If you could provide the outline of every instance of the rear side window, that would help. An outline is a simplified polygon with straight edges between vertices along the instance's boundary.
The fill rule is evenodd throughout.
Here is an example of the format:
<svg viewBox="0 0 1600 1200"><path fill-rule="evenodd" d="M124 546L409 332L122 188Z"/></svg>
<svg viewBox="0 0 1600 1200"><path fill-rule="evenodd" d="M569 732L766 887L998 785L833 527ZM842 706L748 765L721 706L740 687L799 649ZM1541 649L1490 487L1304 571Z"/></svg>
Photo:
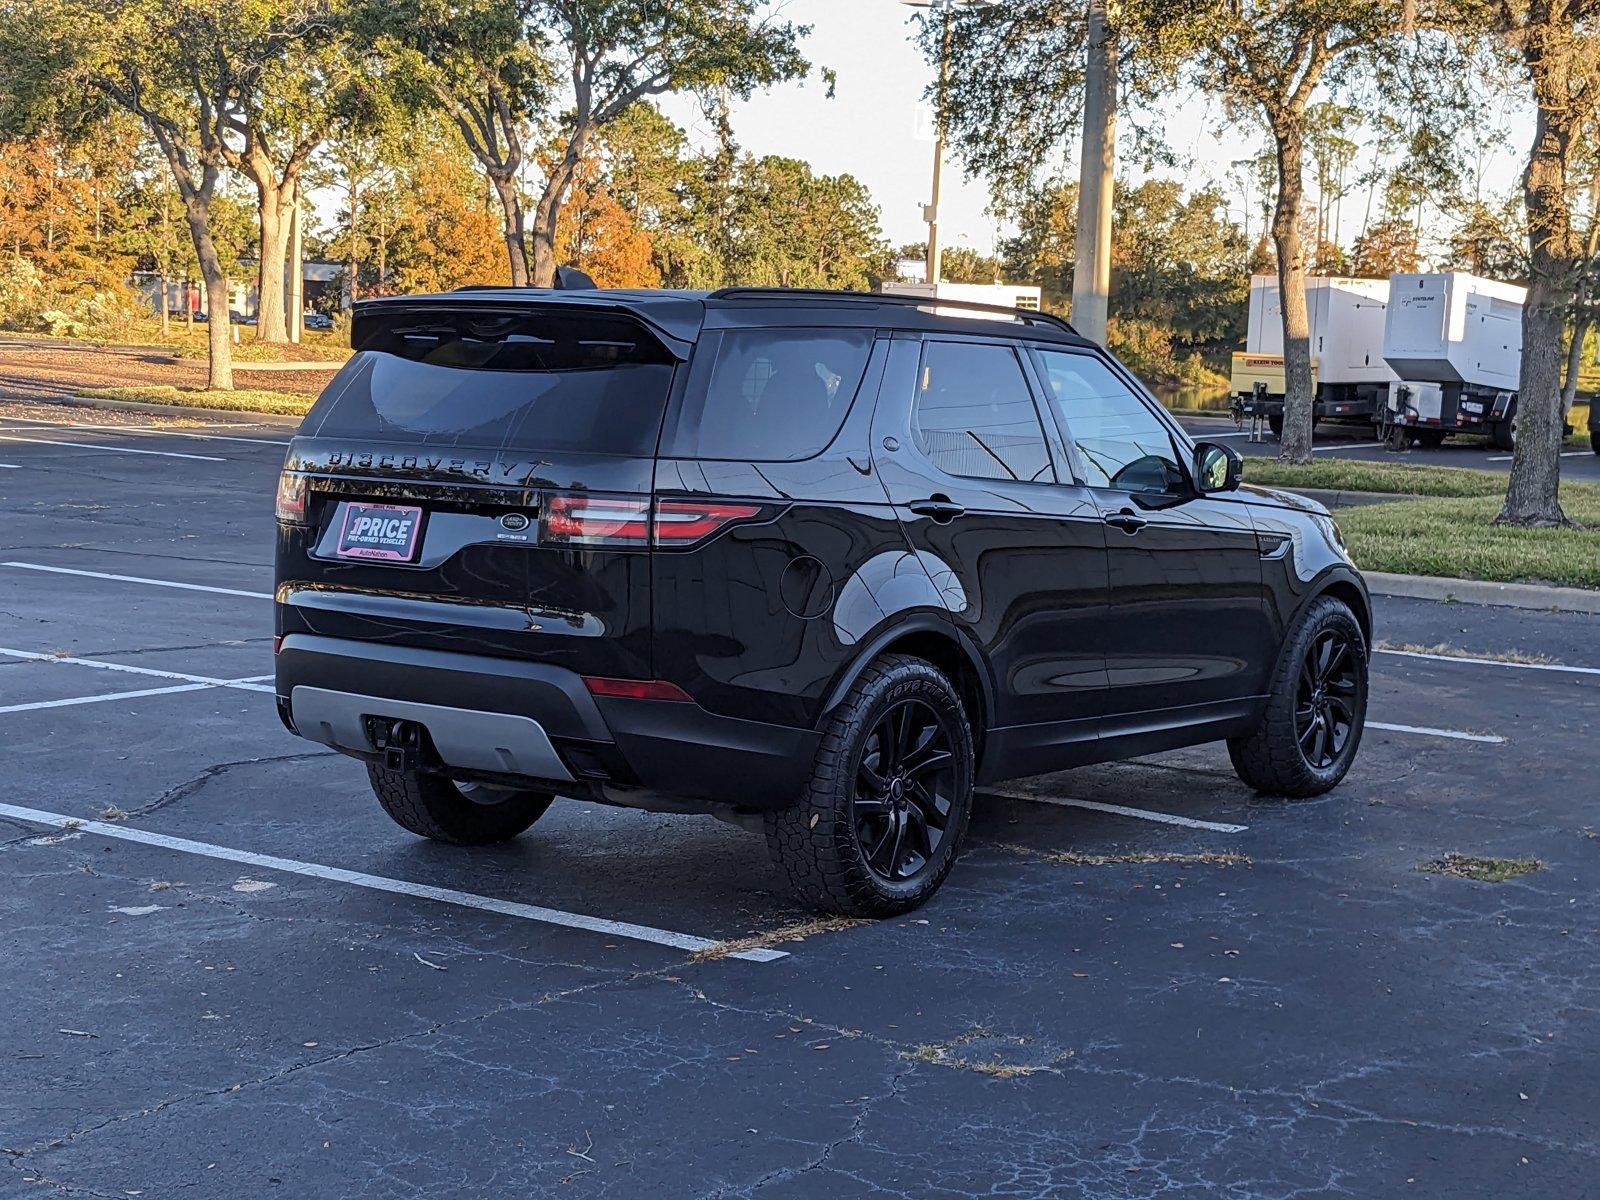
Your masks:
<svg viewBox="0 0 1600 1200"><path fill-rule="evenodd" d="M948 474L971 478L1028 482L1055 482L1050 456L1032 394L1016 354L1008 347L988 344L928 342L924 350L913 417L913 431L919 448L935 466Z"/></svg>
<svg viewBox="0 0 1600 1200"><path fill-rule="evenodd" d="M642 324L606 316L468 311L379 315L357 324L355 356L328 387L307 418L304 431L314 436L395 441L443 449L454 447L647 455L654 453L676 361Z"/></svg>
<svg viewBox="0 0 1600 1200"><path fill-rule="evenodd" d="M669 457L747 461L796 461L814 456L829 445L841 429L864 377L874 338L871 331L840 329L742 329L708 336L699 346Z"/></svg>

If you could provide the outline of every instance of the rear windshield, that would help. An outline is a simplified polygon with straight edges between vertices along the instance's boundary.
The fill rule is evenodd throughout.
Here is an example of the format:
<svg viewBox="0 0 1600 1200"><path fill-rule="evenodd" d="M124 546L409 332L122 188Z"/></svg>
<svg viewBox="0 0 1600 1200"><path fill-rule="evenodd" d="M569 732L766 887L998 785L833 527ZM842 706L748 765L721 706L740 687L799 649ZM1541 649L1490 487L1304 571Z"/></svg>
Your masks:
<svg viewBox="0 0 1600 1200"><path fill-rule="evenodd" d="M847 329L743 329L708 336L700 344L671 446L662 452L670 457L748 461L793 461L811 457L825 448L838 434L863 379L874 336L871 331Z"/></svg>
<svg viewBox="0 0 1600 1200"><path fill-rule="evenodd" d="M364 320L357 325L356 354L324 392L302 427L311 436L402 441L414 445L653 455L676 361L644 327L628 320L604 316L523 313L447 312L384 315Z"/></svg>

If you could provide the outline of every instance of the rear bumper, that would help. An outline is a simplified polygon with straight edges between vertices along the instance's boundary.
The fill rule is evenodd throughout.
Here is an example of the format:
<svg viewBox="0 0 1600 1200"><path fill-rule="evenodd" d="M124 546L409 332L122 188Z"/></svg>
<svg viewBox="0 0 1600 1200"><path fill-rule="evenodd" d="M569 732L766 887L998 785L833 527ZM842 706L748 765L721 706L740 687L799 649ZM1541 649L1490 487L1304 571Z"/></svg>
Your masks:
<svg viewBox="0 0 1600 1200"><path fill-rule="evenodd" d="M281 717L292 732L369 761L382 759L368 732L368 718L413 721L427 730L442 773L521 779L582 795L603 785L607 799L650 807L652 794L695 805L753 810L783 808L794 802L810 773L820 737L816 732L715 715L692 703L593 697L576 672L544 664L303 634L284 636L276 661L276 689Z"/></svg>

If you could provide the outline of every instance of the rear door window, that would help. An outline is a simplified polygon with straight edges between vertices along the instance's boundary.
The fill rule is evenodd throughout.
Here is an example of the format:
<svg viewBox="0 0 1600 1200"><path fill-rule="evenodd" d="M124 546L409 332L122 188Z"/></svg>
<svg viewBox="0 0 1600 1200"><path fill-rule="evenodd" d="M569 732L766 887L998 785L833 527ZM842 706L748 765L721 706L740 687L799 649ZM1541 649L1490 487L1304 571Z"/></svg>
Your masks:
<svg viewBox="0 0 1600 1200"><path fill-rule="evenodd" d="M861 384L872 349L873 331L848 329L739 329L709 335L700 343L671 446L664 452L668 457L741 461L798 461L821 453L839 433Z"/></svg>
<svg viewBox="0 0 1600 1200"><path fill-rule="evenodd" d="M435 448L462 447L636 455L653 455L677 361L642 324L608 316L446 310L434 313L384 314L357 323L357 353L322 394L303 427L312 436L396 441Z"/></svg>
<svg viewBox="0 0 1600 1200"><path fill-rule="evenodd" d="M912 419L917 446L936 467L948 474L968 478L1030 482L1055 482L1050 454L1029 384L1014 350L1002 345L931 341L925 345Z"/></svg>

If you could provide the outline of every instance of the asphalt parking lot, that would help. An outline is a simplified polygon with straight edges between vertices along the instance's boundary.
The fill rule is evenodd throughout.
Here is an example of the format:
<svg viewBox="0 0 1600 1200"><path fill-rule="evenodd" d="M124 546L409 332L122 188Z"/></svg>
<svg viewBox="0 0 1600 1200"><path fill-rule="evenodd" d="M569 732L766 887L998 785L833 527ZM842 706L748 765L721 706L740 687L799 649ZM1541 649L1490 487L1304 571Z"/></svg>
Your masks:
<svg viewBox="0 0 1600 1200"><path fill-rule="evenodd" d="M1321 422L1315 429L1314 453L1341 458L1404 463L1409 465L1454 467L1509 473L1512 453L1492 448L1485 437L1466 435L1452 436L1443 446L1430 450L1415 446L1398 453L1378 442L1373 425ZM1240 429L1230 417L1183 416L1180 421L1193 437L1220 440L1248 456L1277 456L1278 440L1265 428L1263 442L1250 442L1248 425ZM1600 458L1586 445L1569 441L1562 451L1562 478L1588 482L1600 482Z"/></svg>
<svg viewBox="0 0 1600 1200"><path fill-rule="evenodd" d="M285 734L271 700L271 491L288 432L282 424L128 428L108 413L0 406L0 921L0 1196L1094 1197L1589 1196L1600 1153L1598 745L1600 657L1595 618L1380 598L1371 726L1351 779L1328 798L1296 805L1253 798L1214 746L1031 780L982 797L965 857L938 898L912 917L875 924L818 924L791 904L759 838L714 821L561 803L507 848L469 852L411 839L377 809L358 764ZM1497 885L1417 869L1449 853L1541 860L1543 869Z"/></svg>

